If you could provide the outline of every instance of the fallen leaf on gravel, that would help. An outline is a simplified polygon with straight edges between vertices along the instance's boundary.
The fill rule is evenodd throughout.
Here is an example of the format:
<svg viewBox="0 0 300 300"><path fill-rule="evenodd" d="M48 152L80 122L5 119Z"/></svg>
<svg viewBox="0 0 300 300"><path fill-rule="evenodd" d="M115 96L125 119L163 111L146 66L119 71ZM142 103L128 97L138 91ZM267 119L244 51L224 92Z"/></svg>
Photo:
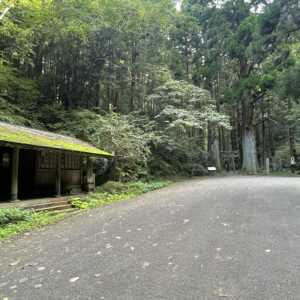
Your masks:
<svg viewBox="0 0 300 300"><path fill-rule="evenodd" d="M15 261L11 263L10 262L10 266L14 266L20 263L20 260L16 260L18 261Z"/></svg>
<svg viewBox="0 0 300 300"><path fill-rule="evenodd" d="M76 282L79 278L80 277L74 277L69 280L71 283L72 283Z"/></svg>

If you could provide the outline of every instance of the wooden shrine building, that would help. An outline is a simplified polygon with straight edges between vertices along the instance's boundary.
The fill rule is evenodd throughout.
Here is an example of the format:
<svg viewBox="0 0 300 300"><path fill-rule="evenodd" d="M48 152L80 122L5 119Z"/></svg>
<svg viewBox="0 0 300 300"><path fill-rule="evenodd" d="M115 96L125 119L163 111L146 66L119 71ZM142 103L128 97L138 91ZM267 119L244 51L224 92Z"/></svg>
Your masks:
<svg viewBox="0 0 300 300"><path fill-rule="evenodd" d="M92 145L77 139L52 133L4 123L0 121L0 201L5 201L9 200L13 201L18 200L74 194L84 191L93 191L95 188L95 177L93 169L93 164L94 158L110 158L112 155L97 148Z"/></svg>

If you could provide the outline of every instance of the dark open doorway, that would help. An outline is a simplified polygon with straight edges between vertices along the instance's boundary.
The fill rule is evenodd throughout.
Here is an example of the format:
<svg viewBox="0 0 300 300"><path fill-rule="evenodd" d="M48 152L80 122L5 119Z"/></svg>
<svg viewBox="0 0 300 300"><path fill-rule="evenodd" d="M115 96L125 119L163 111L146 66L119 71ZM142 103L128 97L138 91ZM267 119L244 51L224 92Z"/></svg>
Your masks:
<svg viewBox="0 0 300 300"><path fill-rule="evenodd" d="M10 199L11 195L11 149L9 148L4 147L0 147L0 201L6 201Z"/></svg>
<svg viewBox="0 0 300 300"><path fill-rule="evenodd" d="M35 173L36 167L36 151L32 150L22 149L24 150L20 150L19 169L19 200L34 198L35 196L35 179L36 171Z"/></svg>

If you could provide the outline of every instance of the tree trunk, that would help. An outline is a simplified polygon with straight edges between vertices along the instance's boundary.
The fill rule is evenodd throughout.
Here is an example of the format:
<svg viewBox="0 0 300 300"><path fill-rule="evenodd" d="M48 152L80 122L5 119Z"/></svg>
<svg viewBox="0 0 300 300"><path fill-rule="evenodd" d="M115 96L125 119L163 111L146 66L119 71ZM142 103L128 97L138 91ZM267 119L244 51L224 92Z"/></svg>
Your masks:
<svg viewBox="0 0 300 300"><path fill-rule="evenodd" d="M265 114L263 110L262 115L262 155L263 167L265 167L265 165L266 155L268 156L268 150L266 154L266 150L266 133L265 118Z"/></svg>
<svg viewBox="0 0 300 300"><path fill-rule="evenodd" d="M96 91L95 95L96 93L95 98L95 107L100 108L101 108L102 101L101 100L101 84L100 79L99 79L96 84L95 87Z"/></svg>
<svg viewBox="0 0 300 300"><path fill-rule="evenodd" d="M260 167L264 167L264 162L262 156L263 158L262 151L262 140L260 126L257 126L256 129L256 134L255 132L256 140L256 144L257 160L257 165Z"/></svg>
<svg viewBox="0 0 300 300"><path fill-rule="evenodd" d="M245 89L241 98L241 121L242 147L243 161L242 166L242 170L250 174L257 174L257 155L256 142L254 121L255 103L250 90ZM240 61L240 79L245 79L249 78L250 74L250 66L246 60L246 58L242 58Z"/></svg>
<svg viewBox="0 0 300 300"><path fill-rule="evenodd" d="M295 135L294 128L289 123L288 133L289 137L289 141L290 155L291 157L294 156L294 155L296 151L295 139ZM290 99L288 101L288 109L289 113L291 113L292 105L292 103Z"/></svg>
<svg viewBox="0 0 300 300"><path fill-rule="evenodd" d="M130 112L133 112L135 108L135 93L137 77L137 60L138 56L137 49L137 42L135 41L132 42L132 47L131 52L132 50L131 57L132 62L131 60L132 66L131 71L131 75L130 94L130 101L129 106Z"/></svg>
<svg viewBox="0 0 300 300"><path fill-rule="evenodd" d="M222 169L220 153L219 133L219 128L214 128L210 131L212 131L212 138L210 150L211 154L211 156L214 162L217 169L220 170Z"/></svg>
<svg viewBox="0 0 300 300"><path fill-rule="evenodd" d="M238 107L237 110L237 139L238 143L239 159L239 166L238 164L239 169L242 169L242 165L243 151L243 145L242 141L243 131L242 119L242 115L240 107Z"/></svg>
<svg viewBox="0 0 300 300"><path fill-rule="evenodd" d="M251 174L256 174L257 172L257 160L256 147L256 143L254 129L249 127L246 127L243 131L242 143L243 149L243 165L242 169L247 172Z"/></svg>
<svg viewBox="0 0 300 300"><path fill-rule="evenodd" d="M291 127L290 126L288 130L289 132L289 144L290 152L290 156L294 156L294 154L296 150L295 144L295 140L294 129Z"/></svg>
<svg viewBox="0 0 300 300"><path fill-rule="evenodd" d="M202 150L207 153L208 151L208 124L207 127L206 125L204 129L203 127L203 143Z"/></svg>
<svg viewBox="0 0 300 300"><path fill-rule="evenodd" d="M276 150L275 152L273 137L272 126L271 121L269 116L268 123L268 154L270 158L275 156L275 155ZM270 117L270 112L269 115Z"/></svg>

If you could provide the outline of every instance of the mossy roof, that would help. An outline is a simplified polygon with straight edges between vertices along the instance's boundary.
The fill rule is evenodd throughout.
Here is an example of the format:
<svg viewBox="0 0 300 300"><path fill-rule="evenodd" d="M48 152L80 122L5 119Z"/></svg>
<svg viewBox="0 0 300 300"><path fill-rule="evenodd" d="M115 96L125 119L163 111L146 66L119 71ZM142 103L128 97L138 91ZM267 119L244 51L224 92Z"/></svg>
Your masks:
<svg viewBox="0 0 300 300"><path fill-rule="evenodd" d="M88 143L82 141L78 139L67 136L52 133L45 131L38 130L20 126L12 125L6 123L0 122L0 142L3 142L11 144L16 144L35 147L40 148L44 148L75 152L93 155L94 156L101 156L108 157L112 156L110 153L103 151Z"/></svg>

